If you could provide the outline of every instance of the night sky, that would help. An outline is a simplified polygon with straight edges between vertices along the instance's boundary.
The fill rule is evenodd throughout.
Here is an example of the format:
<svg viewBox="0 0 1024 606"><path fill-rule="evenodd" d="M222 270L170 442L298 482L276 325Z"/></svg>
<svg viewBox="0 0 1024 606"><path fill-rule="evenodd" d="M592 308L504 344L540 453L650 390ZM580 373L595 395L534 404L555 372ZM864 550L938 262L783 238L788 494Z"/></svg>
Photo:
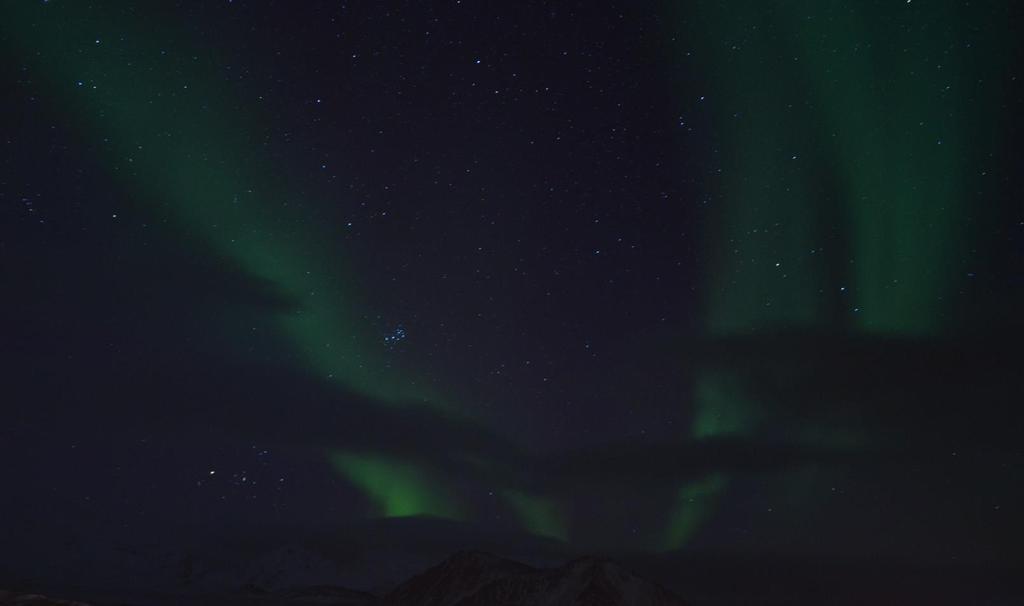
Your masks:
<svg viewBox="0 0 1024 606"><path fill-rule="evenodd" d="M306 2L227 0L153 3L10 0L0 8L0 411L0 543L18 546L22 577L115 566L109 545L205 546L319 537L350 558L476 546L511 555L557 557L593 551L619 557L718 556L890 560L930 566L1005 566L1024 538L1022 339L1024 335L1024 175L1020 27L1010 2L928 0L668 2Z"/></svg>

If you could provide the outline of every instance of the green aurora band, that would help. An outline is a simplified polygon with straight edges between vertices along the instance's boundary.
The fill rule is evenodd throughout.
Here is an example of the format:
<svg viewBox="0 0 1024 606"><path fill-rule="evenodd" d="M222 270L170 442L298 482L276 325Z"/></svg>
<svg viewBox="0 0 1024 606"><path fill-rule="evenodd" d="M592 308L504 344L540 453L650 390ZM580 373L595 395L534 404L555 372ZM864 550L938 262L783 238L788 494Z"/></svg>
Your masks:
<svg viewBox="0 0 1024 606"><path fill-rule="evenodd" d="M993 6L984 2L977 10L952 2L861 4L833 0L741 1L724 3L672 4L677 56L706 74L709 89L700 102L711 109L719 174L709 183L712 203L705 232L705 332L709 339L806 332L905 338L935 338L955 329L953 296L964 282L978 244L972 241L967 195L981 171L965 145L982 150L997 140L997 115L982 108L996 107L999 62L990 57L1005 57L1006 32L992 24ZM700 370L694 390L695 412L689 439L754 436L764 421L763 405L746 390L740 374L725 367ZM730 480L717 472L682 486L661 547L671 550L685 546L710 515ZM790 429L790 433L840 447L863 440L844 428L811 426Z"/></svg>
<svg viewBox="0 0 1024 606"><path fill-rule="evenodd" d="M299 356L300 364L311 368L324 379L388 405L430 406L440 414L457 414L426 384L385 364L384 347L358 311L358 301L331 233L301 217L302 201L290 196L290 185L262 150L265 144L252 134L260 117L242 115L226 91L216 88L208 53L193 57L188 45L168 38L167 26L123 16L132 9L99 11L74 3L5 2L0 17L5 42L43 77L62 107L77 120L79 128L99 143L105 165L150 215L166 219L230 265L276 290L293 308L277 314L278 329ZM428 469L382 457L339 452L330 458L335 467L370 498L384 516L415 515L460 516L459 507L437 493Z"/></svg>
<svg viewBox="0 0 1024 606"><path fill-rule="evenodd" d="M38 74L81 131L98 141L105 165L150 215L163 218L242 273L272 287L293 308L276 315L277 328L299 357L299 364L347 390L391 406L426 406L442 416L459 417L461 413L423 380L388 363L383 340L369 329L360 308L352 274L346 267L332 233L302 216L301 188L291 183L264 151L266 142L253 134L266 117L237 108L237 99L216 84L216 62L209 52L189 51L196 46L174 38L167 26L132 14L133 8L101 10L75 3L11 2L0 7L2 40ZM436 469L380 453L349 452L338 448L326 454L333 467L365 495L379 517L426 516L465 520L468 514ZM551 501L510 490L503 497L528 531L551 537L565 537L564 524Z"/></svg>
<svg viewBox="0 0 1024 606"><path fill-rule="evenodd" d="M404 517L421 515L460 520L466 516L460 506L449 496L450 492L445 485L436 480L438 474L425 474L423 468L395 458L379 455L336 452L330 458L333 465L363 491L376 506L377 513L384 517Z"/></svg>
<svg viewBox="0 0 1024 606"><path fill-rule="evenodd" d="M227 92L212 85L210 53L193 57L186 44L160 36L166 29L149 22L130 20L112 10L100 12L75 3L47 4L17 1L3 5L4 37L46 81L62 106L98 144L110 171L120 176L124 187L155 216L168 219L245 274L272 286L295 310L279 314L279 329L306 363L327 380L335 380L346 388L386 403L440 406L441 399L413 378L387 370L382 340L373 336L360 315L351 278L328 231L313 224L301 215L302 200L296 200L279 168L261 152L265 143L252 134L260 120L235 108Z"/></svg>
<svg viewBox="0 0 1024 606"><path fill-rule="evenodd" d="M998 62L958 62L967 52L948 52L970 41L972 58L998 57L1009 35L1002 30L980 35L977 14L954 2L904 3L867 7L835 0L741 1L726 3L670 4L669 15L678 25L679 57L697 48L694 58L711 80L704 103L711 106L720 174L709 183L713 208L705 228L704 328L708 338L807 330L928 338L952 329L953 293L959 288L975 246L967 219L967 193L976 190L976 163L963 148L996 139L998 114L973 108L991 107L991 88L974 84L994 80ZM167 26L132 14L132 8L102 11L76 3L10 2L0 5L2 41L44 83L57 104L95 144L106 167L150 215L167 221L240 271L274 288L291 308L276 315L277 327L303 365L345 389L390 405L424 405L443 415L459 414L426 380L386 364L384 346L362 315L352 276L329 229L304 217L301 191L267 154L257 113L241 109L217 80L215 60L170 37ZM329 462L367 497L379 516L425 515L464 520L471 516L436 469L380 453L339 451L329 453ZM695 413L688 441L753 436L766 422L761 405L728 368L701 369L694 386ZM726 473L714 472L678 487L659 547L673 549L687 545L714 511L731 483ZM559 500L507 488L499 494L529 532L562 540L570 538L570 522ZM810 427L827 442L836 432Z"/></svg>
<svg viewBox="0 0 1024 606"><path fill-rule="evenodd" d="M533 496L523 492L509 489L502 492L502 496L510 506L524 528L535 535L556 539L562 541L567 541L569 536L567 523L564 512L557 501L553 499Z"/></svg>

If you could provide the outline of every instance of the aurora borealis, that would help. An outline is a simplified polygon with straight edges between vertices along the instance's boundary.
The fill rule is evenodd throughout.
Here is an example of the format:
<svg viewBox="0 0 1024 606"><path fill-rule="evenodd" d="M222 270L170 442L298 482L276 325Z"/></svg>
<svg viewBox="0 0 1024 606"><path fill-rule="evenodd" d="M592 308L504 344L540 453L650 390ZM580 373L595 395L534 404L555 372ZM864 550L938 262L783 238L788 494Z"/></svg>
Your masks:
<svg viewBox="0 0 1024 606"><path fill-rule="evenodd" d="M0 245L7 271L8 438L11 481L53 497L39 511L18 500L5 515L51 540L198 540L212 532L251 536L253 528L345 537L337 545L352 562L383 546L354 542L368 528L402 529L388 549L444 550L466 538L543 558L597 552L634 557L738 556L890 558L922 565L1002 566L1020 533L1019 356L1024 259L1019 149L1020 52L1008 3L808 1L526 3L516 8L469 3L187 2L159 7L49 0L5 3L0 11L5 117ZM73 531L50 529L53 517L67 518Z"/></svg>
<svg viewBox="0 0 1024 606"><path fill-rule="evenodd" d="M721 76L713 78L708 94L719 100L711 116L721 165L709 191L718 206L708 213L709 244L705 283L706 328L711 338L761 332L822 331L839 340L863 334L911 337L940 336L956 330L956 296L970 278L979 253L966 184L985 180L985 163L966 155L963 141L972 140L976 150L995 150L1000 144L992 114L969 111L971 104L989 107L995 102L989 56L1009 52L999 25L984 38L971 29L971 11L948 2L924 8L890 5L863 8L840 2L781 2L732 5L708 3L680 20L681 55L695 39ZM760 406L756 395L745 393L739 374L717 369L702 373L695 384L694 438L750 434L758 430ZM725 485L719 474L682 488L681 499L690 503L690 494L718 493ZM683 543L687 521L673 524L674 547ZM688 515L685 503L677 514L679 521L701 517L701 504Z"/></svg>
<svg viewBox="0 0 1024 606"><path fill-rule="evenodd" d="M287 300L295 303L294 313L281 314L279 330L308 365L330 378L336 377L350 389L380 398L384 402L415 399L428 401L404 380L389 378L379 357L379 338L371 345L357 317L344 261L328 246L329 232L301 218L289 207L307 204L302 193L290 190L274 172L245 123L206 72L210 66L189 66L189 59L164 50L178 44L172 37L154 39L147 34L155 25L136 16L97 15L73 5L59 7L53 16L38 12L40 7L24 3L10 10L11 40L41 64L57 68L47 73L55 90L77 114L82 127L103 140L102 152L112 171L128 174L119 182L144 204L153 204L152 214L189 230L216 255L237 266L238 271L265 282Z"/></svg>

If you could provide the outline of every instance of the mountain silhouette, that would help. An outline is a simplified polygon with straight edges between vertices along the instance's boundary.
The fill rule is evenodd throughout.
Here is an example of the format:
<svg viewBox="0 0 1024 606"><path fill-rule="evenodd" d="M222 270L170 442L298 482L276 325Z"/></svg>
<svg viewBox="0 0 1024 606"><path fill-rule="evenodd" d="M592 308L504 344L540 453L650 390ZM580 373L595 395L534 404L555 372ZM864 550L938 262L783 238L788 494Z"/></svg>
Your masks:
<svg viewBox="0 0 1024 606"><path fill-rule="evenodd" d="M480 551L460 551L440 563L401 583L382 596L329 585L300 586L283 588L247 583L230 595L183 595L176 603L186 606L196 606L215 603L242 606L308 605L339 606L686 606L686 602L659 585L636 575L614 561L593 557L580 558L554 568L538 568ZM0 606L14 604L91 606L83 602L73 602L33 595L0 591ZM288 571L281 571L274 578L284 578ZM143 601L130 606L146 606Z"/></svg>

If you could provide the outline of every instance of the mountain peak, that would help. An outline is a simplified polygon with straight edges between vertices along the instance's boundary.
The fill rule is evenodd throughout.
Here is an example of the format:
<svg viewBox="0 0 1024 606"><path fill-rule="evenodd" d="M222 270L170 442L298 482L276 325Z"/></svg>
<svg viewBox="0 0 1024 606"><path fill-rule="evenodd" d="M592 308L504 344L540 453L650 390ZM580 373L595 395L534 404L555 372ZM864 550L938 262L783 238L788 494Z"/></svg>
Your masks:
<svg viewBox="0 0 1024 606"><path fill-rule="evenodd" d="M684 606L684 602L660 586L641 578L609 559L591 556L575 559L558 568L538 569L484 552L464 551L453 555L440 564L398 586L383 601L390 606L520 606L526 604L540 606L582 605L597 606Z"/></svg>
<svg viewBox="0 0 1024 606"><path fill-rule="evenodd" d="M582 568L586 568L598 566L605 564L610 564L615 566L619 566L615 562L607 558L596 556L589 555L576 558L565 563L562 567L575 569Z"/></svg>
<svg viewBox="0 0 1024 606"><path fill-rule="evenodd" d="M461 550L453 554L446 559L443 563L455 565L493 565L512 562L511 561L484 551L474 550Z"/></svg>

